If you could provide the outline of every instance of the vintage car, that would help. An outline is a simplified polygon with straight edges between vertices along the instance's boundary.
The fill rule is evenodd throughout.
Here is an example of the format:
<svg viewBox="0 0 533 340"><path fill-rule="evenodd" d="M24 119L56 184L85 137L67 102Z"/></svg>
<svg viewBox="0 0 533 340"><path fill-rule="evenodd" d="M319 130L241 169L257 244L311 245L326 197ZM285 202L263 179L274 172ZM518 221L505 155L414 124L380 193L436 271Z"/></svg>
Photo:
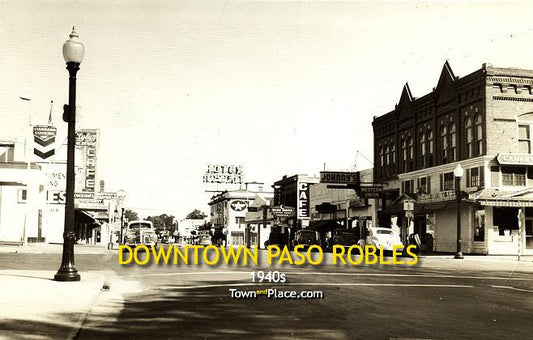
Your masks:
<svg viewBox="0 0 533 340"><path fill-rule="evenodd" d="M306 229L302 229L295 232L295 237L293 241L293 247L295 247L299 245L301 245L306 249L310 247L312 245L320 245L320 240L319 233L313 230Z"/></svg>
<svg viewBox="0 0 533 340"><path fill-rule="evenodd" d="M136 221L130 221L127 226L127 228L124 239L124 243L127 245L135 246L140 244L157 246L158 239L152 222L144 220L138 220Z"/></svg>
<svg viewBox="0 0 533 340"><path fill-rule="evenodd" d="M392 251L394 246L403 246L400 236L395 230L387 228L382 228L377 227L373 228L368 228L368 234L366 238L366 244L375 246L377 248L383 247L384 251Z"/></svg>
<svg viewBox="0 0 533 340"><path fill-rule="evenodd" d="M355 231L351 229L342 228L338 228L334 230L333 229L331 237L326 239L325 246L326 250L331 251L335 245L346 247L350 247L358 244L358 237Z"/></svg>
<svg viewBox="0 0 533 340"><path fill-rule="evenodd" d="M286 245L285 240L284 234L283 234L279 232L271 232L268 239L264 243L265 249L269 247L270 246L274 246L274 245L279 247L282 248Z"/></svg>

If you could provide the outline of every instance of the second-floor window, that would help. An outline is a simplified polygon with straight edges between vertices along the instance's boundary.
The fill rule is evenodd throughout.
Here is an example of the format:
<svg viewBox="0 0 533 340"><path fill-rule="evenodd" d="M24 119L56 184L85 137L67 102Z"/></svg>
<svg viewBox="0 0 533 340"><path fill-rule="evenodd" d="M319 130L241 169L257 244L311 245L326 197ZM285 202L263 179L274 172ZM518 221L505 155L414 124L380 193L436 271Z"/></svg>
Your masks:
<svg viewBox="0 0 533 340"><path fill-rule="evenodd" d="M410 194L408 193L413 193L414 189L414 181L412 180L406 180L402 182L402 189L403 193Z"/></svg>
<svg viewBox="0 0 533 340"><path fill-rule="evenodd" d="M430 178L429 176L426 176L418 178L417 182L418 186L417 191L419 194L426 194L430 193Z"/></svg>
<svg viewBox="0 0 533 340"><path fill-rule="evenodd" d="M518 152L523 153L531 153L531 145L530 126L528 125L519 125L518 128L518 137L519 147Z"/></svg>
<svg viewBox="0 0 533 340"><path fill-rule="evenodd" d="M474 168L466 169L467 187L479 187L484 186L484 168L482 167L476 167Z"/></svg>
<svg viewBox="0 0 533 340"><path fill-rule="evenodd" d="M441 174L441 184L440 182L441 191L446 191L453 190L455 189L454 180L455 180L453 172L449 172L447 173Z"/></svg>

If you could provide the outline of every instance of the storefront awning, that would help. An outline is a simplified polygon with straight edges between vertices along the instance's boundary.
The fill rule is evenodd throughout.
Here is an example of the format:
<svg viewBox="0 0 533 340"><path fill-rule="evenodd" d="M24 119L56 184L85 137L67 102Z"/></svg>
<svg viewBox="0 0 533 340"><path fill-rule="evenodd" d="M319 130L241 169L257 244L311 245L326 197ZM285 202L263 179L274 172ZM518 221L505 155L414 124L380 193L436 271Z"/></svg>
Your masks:
<svg viewBox="0 0 533 340"><path fill-rule="evenodd" d="M533 190L529 189L517 191L504 191L494 188L487 188L469 195L469 200L477 202L484 206L509 207L533 207Z"/></svg>

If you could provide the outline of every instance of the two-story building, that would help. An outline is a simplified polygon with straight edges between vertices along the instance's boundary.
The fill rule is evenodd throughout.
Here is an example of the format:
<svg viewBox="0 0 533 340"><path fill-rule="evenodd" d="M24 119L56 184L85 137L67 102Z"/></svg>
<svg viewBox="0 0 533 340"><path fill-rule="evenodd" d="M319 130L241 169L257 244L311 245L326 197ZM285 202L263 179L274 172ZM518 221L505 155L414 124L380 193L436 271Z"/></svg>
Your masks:
<svg viewBox="0 0 533 340"><path fill-rule="evenodd" d="M374 182L382 183L386 193L380 204L379 224L399 224L404 234L418 233L424 246L430 246L437 251L453 252L456 248L457 236L456 200L454 170L459 163L465 171L459 183L462 196L460 206L463 252L486 254L517 254L520 248L526 254L533 254L533 160L532 141L533 107L533 71L510 68L497 68L485 63L482 68L462 78L456 77L446 61L437 84L433 91L419 98L413 97L407 83L404 87L400 99L394 110L374 119ZM406 200L414 202L413 224L408 226L403 204ZM525 223L519 231L518 209L525 213Z"/></svg>

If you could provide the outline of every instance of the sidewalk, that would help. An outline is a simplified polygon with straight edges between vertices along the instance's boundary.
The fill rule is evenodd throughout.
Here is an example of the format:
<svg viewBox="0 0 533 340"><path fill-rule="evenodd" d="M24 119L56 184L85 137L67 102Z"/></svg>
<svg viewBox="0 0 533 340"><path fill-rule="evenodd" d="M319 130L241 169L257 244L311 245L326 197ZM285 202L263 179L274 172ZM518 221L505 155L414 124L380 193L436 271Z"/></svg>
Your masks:
<svg viewBox="0 0 533 340"><path fill-rule="evenodd" d="M34 254L61 254L63 249L63 244L36 243L28 244L24 246L22 245L4 244L0 243L0 253L11 253ZM75 254L103 254L116 252L118 249L118 245L114 243L112 251L107 249L107 244L103 245L80 244L76 244L74 248Z"/></svg>
<svg viewBox="0 0 533 340"><path fill-rule="evenodd" d="M0 339L32 338L39 339L72 339L77 333L101 292L105 279L104 272L87 272L81 273L81 282L57 282L52 280L55 273L48 271L20 270L0 270L0 285L2 289L0 300Z"/></svg>

